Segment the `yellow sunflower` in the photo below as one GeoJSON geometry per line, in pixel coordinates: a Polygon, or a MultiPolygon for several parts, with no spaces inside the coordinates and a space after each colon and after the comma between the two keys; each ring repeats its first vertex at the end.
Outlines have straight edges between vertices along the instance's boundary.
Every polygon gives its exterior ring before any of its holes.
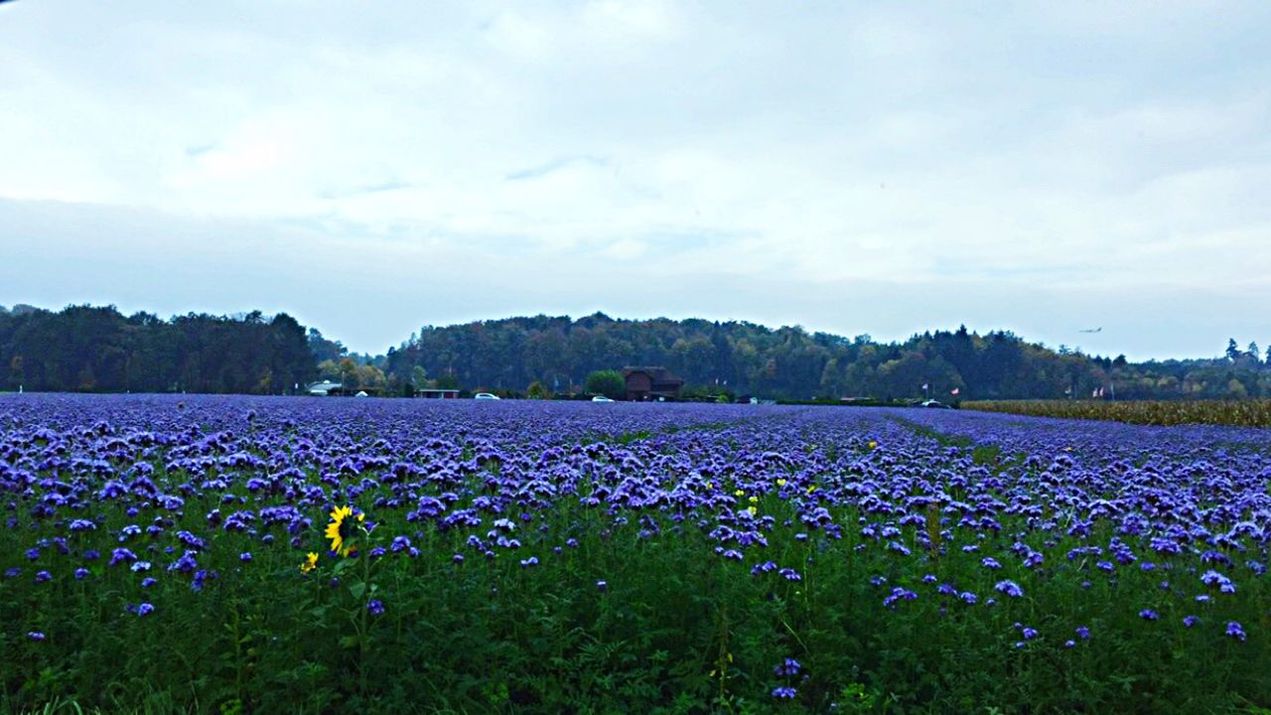
{"type": "Polygon", "coordinates": [[[318,561],[318,554],[314,552],[309,552],[306,557],[306,559],[300,566],[301,573],[308,573],[315,569],[318,561]]]}
{"type": "MultiPolygon", "coordinates": [[[[330,513],[331,522],[326,526],[325,537],[331,540],[331,551],[345,557],[356,550],[354,542],[356,526],[352,518],[353,514],[351,507],[347,506],[338,507],[330,513]]],[[[364,514],[358,514],[356,521],[359,525],[365,518],[364,514]]]]}

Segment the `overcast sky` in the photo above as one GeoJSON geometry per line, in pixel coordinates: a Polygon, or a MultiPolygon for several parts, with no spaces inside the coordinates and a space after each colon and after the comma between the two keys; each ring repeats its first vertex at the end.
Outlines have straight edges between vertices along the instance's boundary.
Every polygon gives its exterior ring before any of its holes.
{"type": "Polygon", "coordinates": [[[1218,355],[1228,339],[1271,341],[1271,3],[1143,2],[934,3],[742,2],[397,3],[302,0],[181,1],[21,0],[0,4],[0,305],[89,303],[161,313],[283,311],[360,351],[381,352],[423,325],[532,314],[737,319],[892,340],[929,328],[1009,329],[1031,339],[1133,358],[1218,355]]]}

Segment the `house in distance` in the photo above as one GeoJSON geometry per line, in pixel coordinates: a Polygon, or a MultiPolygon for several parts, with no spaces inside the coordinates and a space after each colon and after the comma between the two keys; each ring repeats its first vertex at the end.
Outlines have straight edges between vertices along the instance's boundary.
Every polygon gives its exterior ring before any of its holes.
{"type": "Polygon", "coordinates": [[[673,375],[670,371],[663,367],[628,367],[623,369],[623,376],[625,381],[626,399],[630,401],[642,401],[662,399],[678,399],[684,380],[673,375]]]}
{"type": "Polygon", "coordinates": [[[341,383],[334,382],[329,380],[324,380],[308,384],[306,387],[307,394],[315,396],[328,396],[332,390],[337,390],[342,387],[341,383]]]}
{"type": "Polygon", "coordinates": [[[420,398],[429,399],[458,399],[460,390],[456,389],[436,388],[425,388],[415,390],[415,396],[420,398]]]}

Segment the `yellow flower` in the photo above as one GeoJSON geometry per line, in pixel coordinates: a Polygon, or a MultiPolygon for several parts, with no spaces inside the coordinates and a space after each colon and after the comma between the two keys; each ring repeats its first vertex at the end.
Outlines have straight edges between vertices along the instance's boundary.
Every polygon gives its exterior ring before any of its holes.
{"type": "Polygon", "coordinates": [[[751,506],[747,508],[749,512],[753,517],[757,512],[757,507],[753,506],[751,506]]]}
{"type": "MultiPolygon", "coordinates": [[[[338,507],[330,513],[331,522],[327,526],[324,536],[331,540],[331,551],[335,552],[341,556],[346,557],[355,550],[353,538],[354,534],[354,524],[350,518],[353,514],[351,507],[347,506],[338,507]]],[[[359,514],[357,520],[360,524],[364,519],[364,515],[359,514]]]]}
{"type": "Polygon", "coordinates": [[[877,442],[871,440],[868,444],[869,449],[873,450],[874,449],[878,446],[877,442]]]}
{"type": "Polygon", "coordinates": [[[757,503],[759,500],[757,496],[751,496],[749,497],[749,501],[752,505],[753,504],[757,503]]]}
{"type": "Polygon", "coordinates": [[[306,557],[306,559],[299,567],[302,573],[308,573],[315,569],[318,561],[318,554],[314,552],[309,552],[306,557]]]}
{"type": "Polygon", "coordinates": [[[744,490],[738,489],[734,491],[734,496],[739,497],[744,496],[745,494],[744,490]]]}
{"type": "Polygon", "coordinates": [[[812,485],[807,488],[806,493],[810,495],[811,494],[817,490],[817,486],[816,485],[812,485]]]}
{"type": "Polygon", "coordinates": [[[787,480],[783,478],[780,478],[776,480],[776,482],[777,486],[782,487],[786,485],[787,484],[787,480]]]}

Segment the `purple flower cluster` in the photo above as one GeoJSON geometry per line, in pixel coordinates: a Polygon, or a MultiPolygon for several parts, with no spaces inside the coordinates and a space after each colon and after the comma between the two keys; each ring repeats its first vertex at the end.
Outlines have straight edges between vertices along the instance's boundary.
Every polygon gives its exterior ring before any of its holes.
{"type": "MultiPolygon", "coordinates": [[[[1155,621],[1181,603],[1206,617],[1184,616],[1183,625],[1200,631],[1226,623],[1225,635],[1244,642],[1257,621],[1226,609],[1257,593],[1271,547],[1271,466],[1262,432],[1223,428],[1152,428],[955,412],[646,404],[631,410],[597,410],[571,403],[426,404],[422,401],[360,401],[207,397],[177,397],[1,395],[0,406],[0,486],[11,544],[2,574],[23,589],[101,589],[162,602],[164,583],[213,590],[235,576],[286,563],[290,573],[308,551],[325,552],[320,531],[332,506],[350,503],[383,526],[357,558],[409,567],[434,548],[453,570],[503,562],[525,579],[544,578],[560,560],[578,558],[588,538],[657,549],[658,542],[691,537],[709,567],[754,574],[748,583],[771,599],[792,599],[818,585],[825,552],[836,547],[865,564],[854,576],[882,618],[903,618],[905,613],[970,615],[991,607],[1018,619],[1064,584],[1080,598],[1108,598],[1126,583],[1147,583],[1153,596],[1112,603],[1127,617],[1155,621]],[[946,434],[1020,458],[986,466],[967,449],[947,447],[929,433],[946,434]],[[565,529],[551,516],[567,509],[587,516],[565,529]]],[[[117,608],[163,617],[149,601],[129,606],[120,595],[117,608]]],[[[1033,627],[1020,625],[1021,642],[1048,643],[1033,627]]],[[[782,684],[772,696],[793,699],[796,684],[782,684]]],[[[1091,636],[1079,625],[1069,648],[1091,636]]],[[[1032,620],[1050,635],[1050,621],[1032,620]]]]}

